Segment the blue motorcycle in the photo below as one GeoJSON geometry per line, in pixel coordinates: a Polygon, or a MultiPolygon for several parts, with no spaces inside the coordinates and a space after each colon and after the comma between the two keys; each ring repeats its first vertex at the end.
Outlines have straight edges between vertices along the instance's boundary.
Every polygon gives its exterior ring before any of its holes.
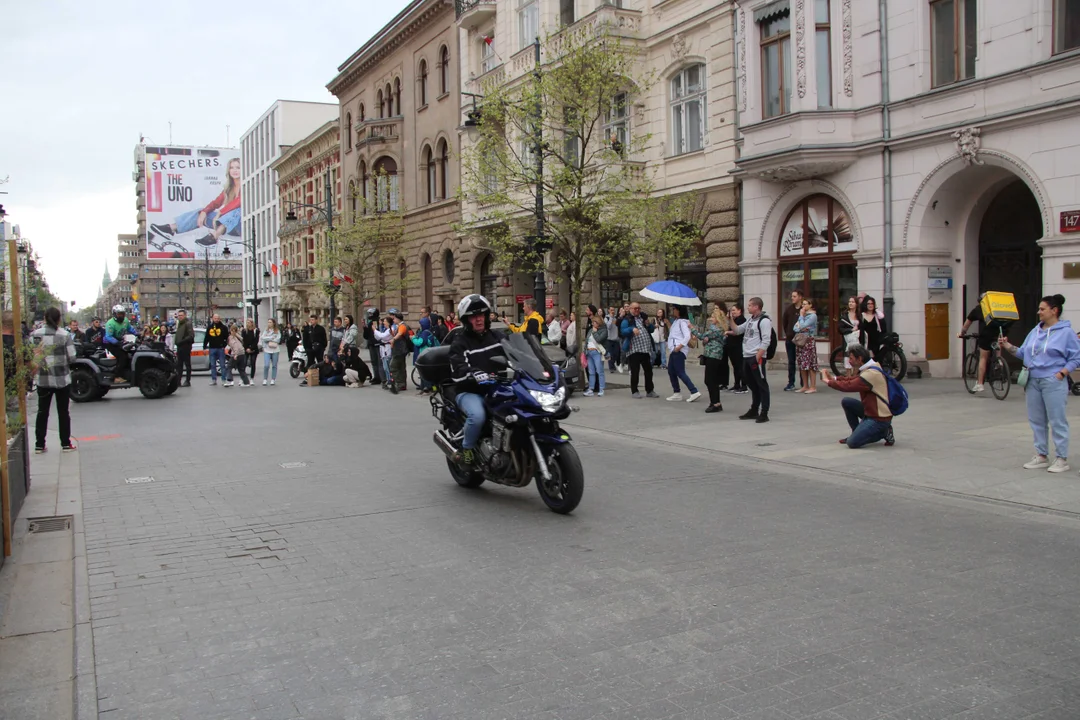
{"type": "Polygon", "coordinates": [[[442,427],[434,432],[434,442],[446,455],[450,474],[460,486],[476,489],[485,481],[522,489],[535,478],[540,496],[551,511],[562,514],[573,512],[581,500],[584,486],[582,465],[568,433],[560,428],[559,421],[569,416],[573,410],[566,403],[567,391],[560,372],[531,335],[512,333],[499,340],[506,357],[497,359],[506,362],[486,397],[487,423],[475,450],[477,458],[475,465],[465,466],[456,459],[461,448],[465,416],[456,405],[456,391],[451,375],[448,345],[432,348],[421,354],[415,363],[422,377],[436,387],[430,398],[432,413],[442,427]]]}

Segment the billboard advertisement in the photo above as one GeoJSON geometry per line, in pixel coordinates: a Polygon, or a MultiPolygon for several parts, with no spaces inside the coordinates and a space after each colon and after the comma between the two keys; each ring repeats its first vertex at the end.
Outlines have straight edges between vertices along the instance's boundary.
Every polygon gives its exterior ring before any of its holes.
{"type": "Polygon", "coordinates": [[[156,259],[220,257],[227,245],[233,258],[243,254],[241,219],[241,168],[239,151],[235,149],[179,146],[156,147],[146,146],[144,152],[144,167],[146,187],[147,257],[156,259]]]}

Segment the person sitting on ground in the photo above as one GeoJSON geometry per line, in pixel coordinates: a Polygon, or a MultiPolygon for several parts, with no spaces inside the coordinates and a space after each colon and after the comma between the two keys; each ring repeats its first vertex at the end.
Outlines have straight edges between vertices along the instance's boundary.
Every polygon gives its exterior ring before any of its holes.
{"type": "Polygon", "coordinates": [[[360,356],[360,350],[356,345],[346,346],[345,355],[345,359],[343,364],[345,383],[347,387],[357,388],[361,387],[372,379],[372,374],[367,365],[360,356]]]}
{"type": "Polygon", "coordinates": [[[831,387],[842,392],[860,393],[859,401],[853,398],[843,398],[842,406],[852,433],[839,441],[853,450],[884,439],[886,446],[892,446],[895,442],[892,424],[893,417],[889,404],[889,390],[886,376],[878,363],[871,359],[869,350],[860,344],[848,345],[847,352],[852,368],[858,368],[857,374],[851,377],[840,378],[833,376],[827,368],[820,369],[822,380],[831,387]]]}
{"type": "Polygon", "coordinates": [[[345,384],[344,377],[344,367],[338,362],[330,359],[328,354],[318,366],[319,380],[319,386],[342,386],[345,384]]]}

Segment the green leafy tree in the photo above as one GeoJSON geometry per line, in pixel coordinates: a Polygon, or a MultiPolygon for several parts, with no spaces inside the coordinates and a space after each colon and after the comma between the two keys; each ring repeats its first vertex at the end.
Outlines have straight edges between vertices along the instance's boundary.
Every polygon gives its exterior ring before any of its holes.
{"type": "MultiPolygon", "coordinates": [[[[581,308],[585,280],[597,276],[603,267],[626,267],[684,255],[699,233],[688,221],[694,200],[693,196],[657,197],[647,166],[641,160],[652,139],[632,116],[635,108],[647,96],[655,80],[636,48],[600,24],[585,29],[569,28],[543,41],[543,64],[536,71],[513,82],[489,84],[472,115],[477,127],[472,146],[463,151],[460,197],[466,205],[462,230],[475,232],[495,255],[498,266],[532,270],[549,260],[559,268],[558,280],[569,286],[572,308],[581,308]],[[543,242],[536,243],[537,184],[543,189],[543,242]]],[[[578,327],[578,338],[584,339],[583,327],[578,327]]]]}
{"type": "Polygon", "coordinates": [[[409,287],[410,276],[402,277],[399,271],[399,250],[407,241],[405,217],[405,210],[391,176],[381,173],[373,178],[366,194],[357,189],[354,199],[355,215],[349,224],[333,228],[328,246],[322,249],[318,266],[324,277],[324,292],[338,292],[338,304],[362,322],[361,310],[364,304],[389,294],[398,294],[409,287]]]}

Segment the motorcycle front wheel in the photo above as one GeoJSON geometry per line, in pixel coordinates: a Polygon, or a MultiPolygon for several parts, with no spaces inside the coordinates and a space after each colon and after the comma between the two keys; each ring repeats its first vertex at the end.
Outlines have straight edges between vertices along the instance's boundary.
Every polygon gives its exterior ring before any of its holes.
{"type": "Polygon", "coordinates": [[[296,363],[292,363],[290,366],[289,371],[291,378],[295,379],[299,377],[300,373],[300,366],[296,363]]]}
{"type": "Polygon", "coordinates": [[[552,480],[546,481],[538,475],[536,484],[541,497],[551,511],[561,514],[567,514],[573,511],[581,501],[584,487],[583,468],[575,448],[568,443],[556,447],[551,452],[556,453],[555,462],[548,465],[552,480]]]}

